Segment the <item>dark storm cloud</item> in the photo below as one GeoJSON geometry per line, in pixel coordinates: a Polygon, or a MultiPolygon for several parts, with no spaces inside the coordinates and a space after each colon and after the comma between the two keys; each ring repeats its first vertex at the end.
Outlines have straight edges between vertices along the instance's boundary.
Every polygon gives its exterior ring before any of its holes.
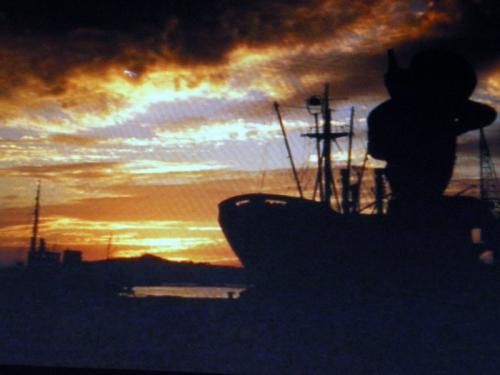
{"type": "Polygon", "coordinates": [[[316,39],[332,29],[348,23],[359,16],[371,1],[277,0],[261,0],[233,1],[227,0],[209,1],[189,0],[167,1],[111,1],[94,1],[58,3],[6,1],[1,7],[4,21],[4,28],[13,32],[33,35],[39,33],[55,36],[67,35],[78,30],[97,30],[125,35],[132,41],[161,49],[163,43],[186,59],[217,60],[239,42],[262,44],[280,42],[285,38],[316,39]],[[330,12],[335,8],[335,16],[330,12]]]}
{"type": "MultiPolygon", "coordinates": [[[[16,88],[30,86],[35,78],[37,82],[37,89],[42,94],[57,96],[67,90],[67,79],[77,68],[89,72],[103,72],[107,67],[118,64],[139,74],[153,62],[161,61],[165,64],[172,61],[188,64],[224,62],[231,50],[242,45],[256,47],[292,45],[298,43],[316,42],[333,38],[339,30],[347,29],[364,17],[378,16],[390,26],[392,19],[379,14],[372,14],[378,2],[374,1],[321,0],[183,1],[96,1],[74,2],[4,1],[0,6],[0,95],[7,96],[16,88]]],[[[433,14],[449,14],[453,22],[440,25],[431,36],[400,41],[394,46],[404,59],[418,49],[433,46],[442,46],[462,52],[479,67],[487,68],[498,59],[499,26],[497,21],[500,13],[498,1],[436,1],[425,10],[430,18],[433,14]]],[[[367,83],[366,76],[383,67],[385,45],[376,51],[353,51],[349,56],[356,59],[356,64],[352,64],[353,59],[339,59],[338,67],[346,70],[340,79],[350,83],[354,91],[366,91],[372,88],[367,83]]],[[[410,13],[404,21],[410,26],[417,21],[410,13]]],[[[405,2],[390,2],[401,4],[401,9],[409,9],[405,2]]]]}
{"type": "Polygon", "coordinates": [[[330,37],[333,30],[350,22],[361,14],[369,2],[359,1],[337,1],[333,4],[319,0],[287,1],[282,0],[226,1],[183,1],[122,2],[118,1],[66,3],[55,3],[20,1],[5,1],[0,6],[2,32],[0,38],[0,92],[4,96],[17,87],[28,86],[32,77],[42,82],[42,94],[57,95],[66,89],[66,77],[72,73],[74,68],[83,67],[88,71],[104,71],[107,66],[120,63],[138,74],[153,61],[175,61],[188,64],[221,62],[233,48],[241,44],[258,47],[302,40],[318,40],[330,37]]]}
{"type": "MultiPolygon", "coordinates": [[[[387,66],[387,59],[386,48],[393,48],[402,67],[407,67],[411,59],[417,52],[427,49],[444,49],[453,51],[463,56],[472,63],[480,77],[496,67],[500,59],[500,2],[495,0],[477,1],[460,0],[456,1],[438,1],[430,1],[422,17],[431,20],[436,17],[449,17],[449,22],[436,22],[418,37],[403,38],[399,41],[389,44],[381,40],[379,45],[372,48],[360,49],[351,54],[340,54],[332,59],[330,67],[333,73],[331,80],[340,91],[352,97],[360,95],[373,95],[386,94],[383,88],[383,75],[387,66]]],[[[419,21],[415,14],[406,14],[407,19],[400,31],[405,33],[405,26],[410,27],[419,21]]],[[[386,24],[390,25],[390,21],[386,20],[386,24]]],[[[485,83],[480,80],[478,84],[485,83]]]]}
{"type": "Polygon", "coordinates": [[[493,64],[498,61],[500,54],[499,44],[500,40],[500,3],[496,0],[472,0],[442,1],[436,0],[429,8],[429,12],[447,14],[453,17],[453,22],[440,24],[436,28],[434,35],[402,42],[398,45],[394,46],[406,62],[418,50],[430,48],[442,48],[455,51],[463,55],[480,70],[489,68],[493,64]]]}

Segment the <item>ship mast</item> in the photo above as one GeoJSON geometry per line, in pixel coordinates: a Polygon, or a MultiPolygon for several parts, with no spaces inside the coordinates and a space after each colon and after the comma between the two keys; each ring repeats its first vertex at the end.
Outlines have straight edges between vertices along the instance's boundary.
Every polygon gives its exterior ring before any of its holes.
{"type": "Polygon", "coordinates": [[[331,208],[331,203],[332,195],[334,195],[337,202],[337,207],[340,211],[340,206],[338,196],[333,179],[332,162],[332,142],[341,137],[344,137],[350,133],[344,132],[332,132],[332,111],[330,108],[330,96],[328,83],[325,83],[322,97],[315,96],[311,96],[306,102],[307,109],[310,114],[314,115],[315,121],[319,112],[323,116],[323,132],[319,132],[318,126],[316,126],[316,132],[303,134],[302,136],[317,139],[317,148],[320,141],[323,141],[323,149],[318,162],[318,174],[316,177],[316,185],[320,184],[320,200],[326,207],[331,208]],[[320,112],[315,111],[321,105],[320,112]]]}
{"type": "Polygon", "coordinates": [[[322,110],[324,123],[323,128],[324,140],[323,151],[324,161],[325,159],[324,168],[324,202],[328,208],[331,208],[331,202],[333,179],[331,165],[331,111],[329,105],[329,86],[326,82],[324,89],[322,104],[322,110]]]}
{"type": "Polygon", "coordinates": [[[32,236],[30,242],[30,248],[29,250],[31,253],[36,252],[37,246],[38,228],[39,222],[40,200],[41,184],[39,180],[37,186],[37,191],[36,195],[34,213],[34,218],[32,232],[32,236]]]}
{"type": "MultiPolygon", "coordinates": [[[[320,200],[326,207],[331,208],[331,199],[333,194],[337,202],[337,210],[341,210],[338,196],[334,182],[333,176],[331,155],[332,153],[332,142],[341,137],[350,135],[349,154],[351,153],[352,143],[352,127],[354,112],[353,108],[351,111],[351,117],[350,132],[340,131],[332,132],[330,100],[329,91],[329,84],[325,83],[322,97],[313,96],[306,100],[306,106],[309,113],[315,117],[315,132],[302,134],[302,136],[316,139],[316,143],[318,155],[318,169],[313,199],[319,185],[320,200]],[[319,113],[322,115],[323,123],[322,132],[319,131],[318,118],[319,113]],[[321,141],[323,145],[321,152],[320,150],[321,141]]],[[[300,197],[303,198],[303,193],[294,162],[279,108],[278,103],[274,102],[274,108],[277,114],[283,136],[291,165],[293,174],[300,197]]]]}
{"type": "Polygon", "coordinates": [[[331,143],[337,139],[348,135],[350,133],[344,132],[332,132],[331,119],[331,109],[329,104],[330,100],[329,93],[329,86],[327,82],[324,87],[323,94],[321,98],[314,96],[308,99],[306,103],[309,113],[313,114],[317,118],[317,112],[313,111],[320,105],[320,110],[323,121],[323,128],[321,134],[316,126],[316,132],[303,134],[303,136],[317,139],[318,144],[321,140],[323,144],[322,152],[318,164],[318,174],[315,182],[320,185],[320,201],[329,208],[331,208],[331,198],[334,194],[338,202],[338,198],[335,187],[333,178],[331,154],[332,150],[331,143]]]}

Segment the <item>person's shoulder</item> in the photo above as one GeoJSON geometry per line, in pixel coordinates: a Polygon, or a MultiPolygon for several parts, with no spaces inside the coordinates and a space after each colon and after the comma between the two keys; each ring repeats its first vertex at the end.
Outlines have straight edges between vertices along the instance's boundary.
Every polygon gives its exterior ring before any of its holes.
{"type": "Polygon", "coordinates": [[[368,116],[368,123],[378,122],[377,120],[389,117],[393,118],[396,115],[401,111],[400,105],[395,101],[392,98],[380,104],[371,111],[368,116]]]}

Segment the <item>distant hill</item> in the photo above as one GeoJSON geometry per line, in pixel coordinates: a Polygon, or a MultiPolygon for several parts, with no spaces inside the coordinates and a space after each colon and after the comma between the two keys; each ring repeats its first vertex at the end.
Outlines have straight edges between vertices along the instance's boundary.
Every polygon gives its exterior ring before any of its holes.
{"type": "Polygon", "coordinates": [[[172,262],[149,254],[134,258],[116,258],[108,260],[85,262],[85,266],[91,273],[107,279],[112,279],[130,285],[141,285],[167,283],[227,284],[243,284],[249,282],[245,270],[241,268],[186,262],[172,262]]]}

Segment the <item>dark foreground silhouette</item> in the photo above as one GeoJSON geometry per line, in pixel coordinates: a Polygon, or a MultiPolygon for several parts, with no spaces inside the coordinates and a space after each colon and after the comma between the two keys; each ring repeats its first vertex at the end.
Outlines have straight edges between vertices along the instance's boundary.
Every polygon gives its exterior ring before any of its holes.
{"type": "Polygon", "coordinates": [[[496,111],[489,106],[470,100],[469,96],[473,93],[477,80],[473,67],[461,57],[451,52],[440,50],[426,50],[414,56],[408,69],[398,68],[394,55],[390,55],[389,69],[385,77],[385,83],[391,98],[374,109],[368,117],[368,151],[375,158],[387,161],[386,176],[390,184],[392,196],[388,212],[398,221],[411,221],[411,225],[429,228],[429,235],[435,226],[445,229],[445,223],[450,223],[447,231],[482,228],[487,247],[494,251],[499,249],[496,220],[487,203],[471,198],[444,197],[443,194],[452,176],[456,157],[456,136],[492,124],[496,117],[496,111]]]}
{"type": "Polygon", "coordinates": [[[238,300],[196,300],[169,298],[134,299],[128,298],[105,298],[101,299],[75,298],[50,299],[18,297],[14,299],[2,298],[0,306],[0,363],[51,366],[142,369],[216,373],[318,373],[371,374],[375,373],[414,374],[471,373],[496,374],[500,363],[499,327],[497,323],[498,293],[489,285],[479,294],[464,290],[451,294],[436,290],[409,290],[396,293],[363,293],[351,290],[324,290],[305,294],[290,290],[288,294],[273,293],[248,296],[238,300]]]}

